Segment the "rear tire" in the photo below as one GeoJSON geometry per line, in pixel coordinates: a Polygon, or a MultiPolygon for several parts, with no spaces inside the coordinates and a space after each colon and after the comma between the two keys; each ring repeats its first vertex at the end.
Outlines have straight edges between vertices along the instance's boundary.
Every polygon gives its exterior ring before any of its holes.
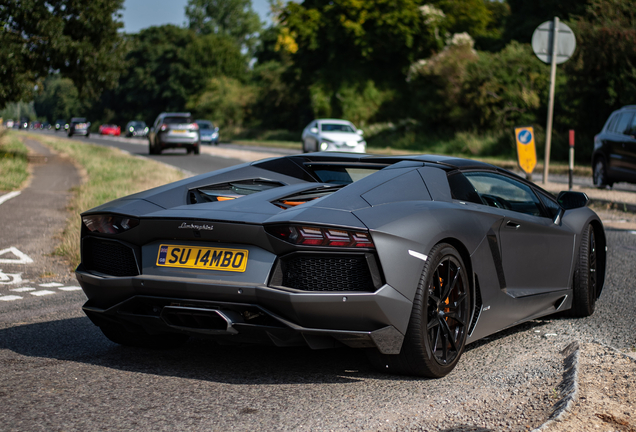
{"type": "Polygon", "coordinates": [[[182,346],[188,339],[187,335],[169,333],[165,334],[149,334],[143,331],[137,332],[132,332],[128,330],[122,325],[111,323],[100,325],[100,330],[109,340],[120,345],[134,347],[157,349],[173,349],[182,346]]]}
{"type": "Polygon", "coordinates": [[[608,186],[611,187],[613,186],[613,182],[608,179],[607,172],[607,167],[605,162],[602,158],[598,158],[595,162],[593,169],[593,182],[595,187],[600,188],[604,188],[608,186]]]}
{"type": "Polygon", "coordinates": [[[598,267],[597,260],[597,249],[596,237],[592,225],[588,225],[582,234],[578,260],[578,270],[575,272],[573,286],[573,301],[570,315],[576,317],[586,317],[593,314],[597,297],[597,271],[598,267]]]}
{"type": "Polygon", "coordinates": [[[385,372],[436,378],[440,378],[451,372],[458,362],[463,352],[470,322],[471,301],[468,277],[461,257],[455,248],[448,244],[440,243],[432,249],[419,282],[407,331],[400,354],[396,355],[385,355],[374,349],[368,351],[368,356],[372,364],[378,369],[385,372]]]}

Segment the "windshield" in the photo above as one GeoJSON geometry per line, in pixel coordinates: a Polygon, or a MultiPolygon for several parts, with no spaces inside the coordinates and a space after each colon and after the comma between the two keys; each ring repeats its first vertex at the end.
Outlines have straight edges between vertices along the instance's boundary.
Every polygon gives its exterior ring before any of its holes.
{"type": "Polygon", "coordinates": [[[330,166],[322,166],[320,165],[314,166],[309,165],[306,167],[311,169],[321,182],[344,185],[350,184],[378,171],[385,167],[362,167],[330,166]]]}
{"type": "Polygon", "coordinates": [[[130,127],[137,128],[145,128],[146,126],[145,122],[131,122],[130,125],[130,127]]]}
{"type": "Polygon", "coordinates": [[[190,117],[184,117],[180,116],[178,117],[165,117],[163,121],[164,124],[181,124],[192,123],[192,118],[190,117]]]}
{"type": "Polygon", "coordinates": [[[211,122],[207,121],[197,121],[196,123],[198,124],[200,129],[213,129],[213,126],[211,122]]]}
{"type": "Polygon", "coordinates": [[[324,132],[336,132],[355,133],[354,129],[351,125],[347,124],[338,124],[325,123],[321,124],[321,131],[324,132]]]}

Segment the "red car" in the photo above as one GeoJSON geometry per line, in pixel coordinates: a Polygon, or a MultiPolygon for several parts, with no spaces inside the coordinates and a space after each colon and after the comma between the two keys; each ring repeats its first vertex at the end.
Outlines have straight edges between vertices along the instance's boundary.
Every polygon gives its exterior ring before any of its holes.
{"type": "Polygon", "coordinates": [[[120,136],[121,130],[120,126],[114,125],[110,125],[104,124],[106,125],[101,125],[99,128],[99,132],[101,135],[105,135],[120,136]]]}

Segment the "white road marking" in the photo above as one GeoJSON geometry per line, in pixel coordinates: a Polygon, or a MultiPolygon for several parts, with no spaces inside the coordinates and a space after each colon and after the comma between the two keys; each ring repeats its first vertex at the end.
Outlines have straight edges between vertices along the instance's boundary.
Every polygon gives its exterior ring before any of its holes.
{"type": "Polygon", "coordinates": [[[10,192],[2,196],[0,196],[0,204],[1,204],[7,201],[12,198],[16,197],[21,194],[21,191],[12,191],[14,192],[10,192]]]}
{"type": "Polygon", "coordinates": [[[428,257],[425,255],[415,251],[411,250],[408,251],[410,255],[421,260],[426,261],[428,257]]]}
{"type": "Polygon", "coordinates": [[[19,258],[15,259],[16,258],[0,258],[0,263],[23,264],[28,264],[33,263],[33,260],[25,254],[14,247],[10,247],[2,250],[0,250],[0,256],[10,253],[12,253],[19,258]]]}
{"type": "Polygon", "coordinates": [[[58,288],[59,290],[66,291],[74,291],[81,290],[82,288],[78,286],[69,286],[67,287],[62,287],[58,288]]]}
{"type": "Polygon", "coordinates": [[[0,296],[0,301],[12,301],[22,299],[22,297],[13,295],[7,295],[5,296],[0,296]]]}
{"type": "Polygon", "coordinates": [[[53,287],[60,287],[64,285],[64,284],[53,282],[51,283],[39,284],[40,287],[50,288],[53,287]]]}
{"type": "Polygon", "coordinates": [[[50,295],[56,293],[54,291],[42,290],[40,291],[36,291],[30,292],[31,295],[40,296],[50,295]]]}
{"type": "Polygon", "coordinates": [[[22,272],[14,274],[4,273],[3,273],[1,269],[0,270],[0,285],[9,285],[20,284],[27,281],[23,281],[21,277],[22,272]]]}
{"type": "Polygon", "coordinates": [[[22,292],[35,291],[35,288],[29,287],[22,287],[20,288],[16,288],[10,289],[10,291],[17,292],[22,292]]]}

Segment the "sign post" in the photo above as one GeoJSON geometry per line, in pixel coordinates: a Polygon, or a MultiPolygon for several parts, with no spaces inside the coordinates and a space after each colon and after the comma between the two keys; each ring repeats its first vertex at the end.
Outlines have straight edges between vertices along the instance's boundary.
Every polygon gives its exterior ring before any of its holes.
{"type": "Polygon", "coordinates": [[[564,62],[568,60],[574,52],[576,45],[576,40],[573,31],[565,24],[560,22],[558,17],[555,17],[553,22],[547,21],[538,26],[535,30],[532,37],[532,45],[534,52],[540,60],[551,65],[549,100],[546,130],[546,137],[544,163],[543,184],[548,182],[553,117],[556,71],[556,65],[564,62]]]}
{"type": "Polygon", "coordinates": [[[515,128],[515,135],[519,168],[520,167],[526,174],[526,178],[532,181],[532,173],[537,164],[536,149],[533,128],[534,127],[529,126],[525,127],[521,127],[515,128]]]}

